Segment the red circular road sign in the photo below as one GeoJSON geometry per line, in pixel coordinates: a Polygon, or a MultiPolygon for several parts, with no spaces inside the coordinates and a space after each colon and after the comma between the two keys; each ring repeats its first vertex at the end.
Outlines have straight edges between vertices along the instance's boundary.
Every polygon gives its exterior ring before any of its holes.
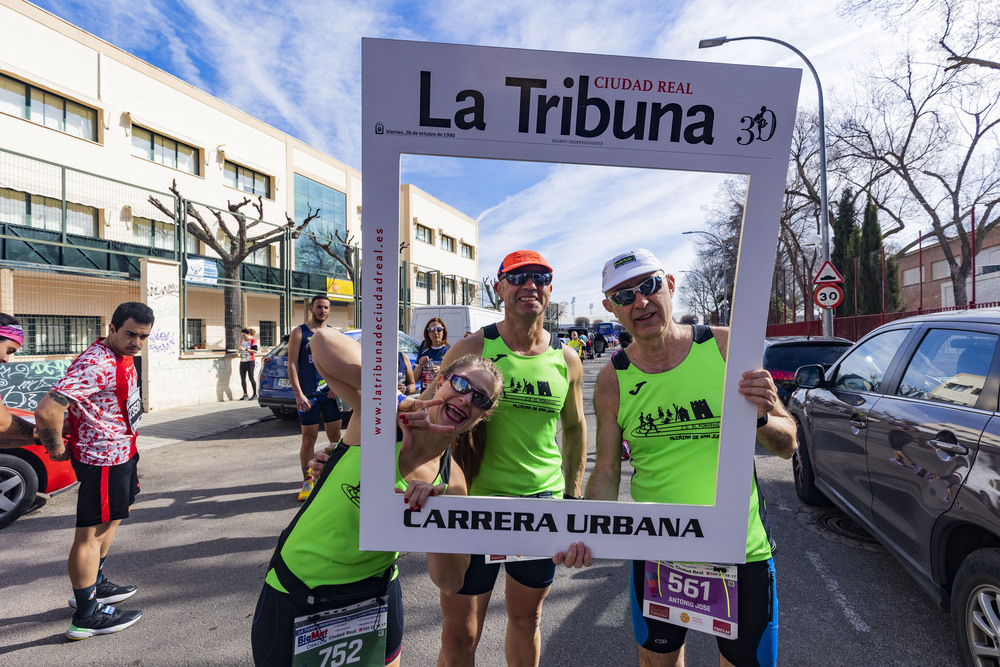
{"type": "Polygon", "coordinates": [[[843,291],[838,285],[829,283],[821,284],[814,292],[814,303],[819,307],[823,309],[830,309],[835,308],[841,304],[844,296],[843,291]]]}

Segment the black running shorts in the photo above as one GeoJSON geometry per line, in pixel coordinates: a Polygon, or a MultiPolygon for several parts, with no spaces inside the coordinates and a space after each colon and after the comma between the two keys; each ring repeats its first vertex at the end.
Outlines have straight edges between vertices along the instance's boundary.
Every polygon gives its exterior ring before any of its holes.
{"type": "Polygon", "coordinates": [[[124,519],[129,516],[129,509],[140,489],[137,474],[138,453],[128,461],[121,464],[109,466],[99,466],[82,463],[73,459],[71,463],[80,484],[78,494],[76,527],[88,527],[97,526],[111,521],[124,519]]]}
{"type": "MultiPolygon", "coordinates": [[[[716,637],[720,653],[736,667],[759,667],[776,665],[778,630],[778,612],[773,559],[737,565],[739,588],[738,610],[739,626],[738,638],[734,640],[716,637]]],[[[637,643],[648,650],[658,653],[672,653],[684,645],[687,627],[654,620],[642,615],[642,592],[646,586],[644,574],[644,561],[632,561],[632,574],[630,592],[633,629],[637,643]]]]}
{"type": "Polygon", "coordinates": [[[314,425],[330,423],[341,420],[342,416],[336,399],[331,399],[323,396],[315,398],[309,411],[299,413],[299,420],[301,425],[314,425]]]}
{"type": "Polygon", "coordinates": [[[503,565],[507,573],[517,582],[529,588],[541,589],[550,587],[554,578],[556,566],[552,559],[547,559],[486,563],[483,555],[471,555],[470,566],[466,573],[463,586],[459,593],[463,595],[479,595],[493,590],[501,565],[503,565]]]}
{"type": "MultiPolygon", "coordinates": [[[[259,598],[251,629],[251,641],[254,664],[258,667],[291,667],[293,652],[294,621],[297,617],[324,610],[320,608],[307,609],[297,604],[289,594],[281,592],[265,583],[259,598]]],[[[400,655],[403,635],[403,609],[400,584],[398,576],[389,583],[386,595],[388,607],[386,638],[385,664],[389,664],[400,655]]],[[[340,601],[330,608],[336,608],[369,599],[372,595],[368,594],[353,600],[340,601]]]]}

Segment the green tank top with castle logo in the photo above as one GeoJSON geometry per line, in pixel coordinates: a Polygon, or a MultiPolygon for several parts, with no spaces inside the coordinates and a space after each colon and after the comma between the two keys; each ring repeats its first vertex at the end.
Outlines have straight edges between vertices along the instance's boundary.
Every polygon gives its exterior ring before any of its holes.
{"type": "MultiPolygon", "coordinates": [[[[629,362],[623,351],[616,353],[612,361],[617,373],[619,388],[618,422],[624,439],[628,441],[635,473],[631,483],[631,497],[638,502],[675,503],[695,505],[714,505],[716,496],[719,444],[725,363],[709,327],[697,326],[690,353],[681,364],[672,370],[653,374],[644,373],[629,362]]],[[[765,560],[772,557],[763,504],[759,501],[755,474],[751,480],[747,551],[747,562],[765,560]]],[[[747,440],[753,443],[752,433],[747,440]]]]}
{"type": "Polygon", "coordinates": [[[483,356],[491,359],[502,372],[505,381],[502,396],[485,426],[487,443],[480,473],[471,486],[469,495],[492,495],[525,496],[549,492],[561,499],[565,484],[562,468],[562,458],[556,439],[560,416],[569,389],[568,372],[562,347],[550,347],[540,355],[527,357],[513,353],[499,335],[494,324],[485,328],[483,356]]]}
{"type": "MultiPolygon", "coordinates": [[[[398,552],[364,551],[359,550],[360,510],[360,446],[345,446],[346,450],[336,462],[328,477],[311,494],[297,519],[294,527],[282,546],[280,554],[288,569],[309,588],[350,583],[381,575],[398,558],[398,552]]],[[[442,460],[442,467],[433,483],[437,484],[450,474],[450,455],[446,453],[442,460]]],[[[265,578],[265,582],[280,592],[288,592],[279,582],[276,572],[272,568],[265,578]]],[[[407,485],[396,468],[396,488],[404,491],[407,485]]],[[[397,461],[401,443],[396,443],[397,461]]]]}

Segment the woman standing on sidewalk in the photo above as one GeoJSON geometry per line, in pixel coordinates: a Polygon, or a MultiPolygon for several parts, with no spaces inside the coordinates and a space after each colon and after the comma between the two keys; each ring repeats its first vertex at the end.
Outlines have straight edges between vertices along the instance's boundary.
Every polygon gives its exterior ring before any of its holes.
{"type": "Polygon", "coordinates": [[[243,395],[240,400],[253,400],[257,399],[257,388],[255,376],[255,354],[258,349],[258,342],[255,337],[256,331],[251,328],[243,328],[241,331],[241,339],[239,345],[240,364],[239,368],[243,395]],[[247,379],[248,375],[253,392],[252,396],[248,396],[247,391],[247,379]]]}

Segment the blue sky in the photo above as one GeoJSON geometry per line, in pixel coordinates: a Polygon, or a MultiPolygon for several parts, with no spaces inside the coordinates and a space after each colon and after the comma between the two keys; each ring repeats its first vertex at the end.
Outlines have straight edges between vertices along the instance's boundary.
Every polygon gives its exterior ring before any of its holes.
{"type": "MultiPolygon", "coordinates": [[[[215,0],[106,0],[38,0],[39,6],[352,166],[361,168],[361,37],[375,37],[791,67],[802,67],[800,59],[783,47],[760,42],[739,42],[699,52],[698,39],[723,35],[766,35],[793,43],[810,58],[822,78],[827,106],[851,99],[854,78],[875,57],[870,48],[890,49],[900,38],[881,39],[884,29],[877,21],[838,16],[837,3],[826,0],[702,0],[695,2],[652,0],[512,0],[502,3],[445,0],[436,3],[357,0],[247,0],[237,4],[215,0]]],[[[557,269],[553,300],[577,298],[576,315],[601,315],[599,277],[603,260],[630,247],[649,246],[680,279],[695,257],[694,237],[681,232],[705,226],[706,212],[720,183],[718,176],[558,165],[416,158],[405,160],[403,178],[481,222],[480,274],[491,273],[504,252],[521,247],[538,248],[557,269]],[[531,218],[535,227],[519,224],[531,218]]],[[[816,85],[806,71],[800,96],[799,109],[816,108],[816,85]]]]}

